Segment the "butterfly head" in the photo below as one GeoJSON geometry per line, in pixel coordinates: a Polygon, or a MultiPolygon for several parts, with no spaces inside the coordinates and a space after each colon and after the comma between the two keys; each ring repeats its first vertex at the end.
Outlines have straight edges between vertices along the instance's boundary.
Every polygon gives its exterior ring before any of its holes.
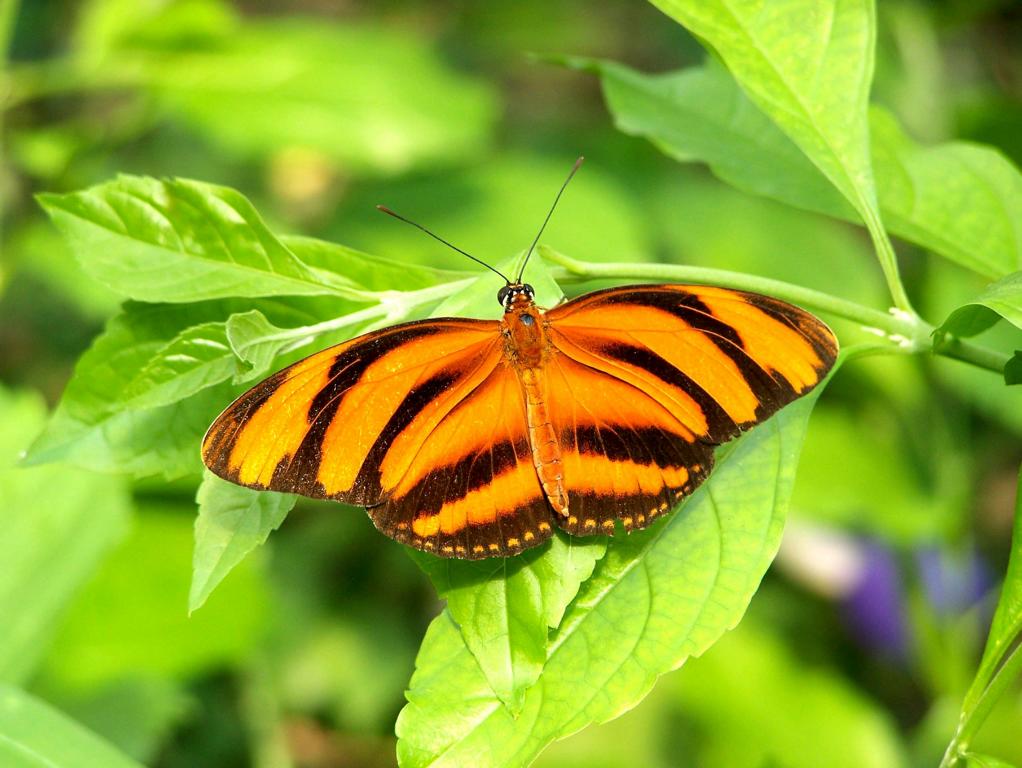
{"type": "Polygon", "coordinates": [[[497,294],[497,299],[507,313],[517,306],[521,306],[524,304],[532,304],[534,301],[535,292],[532,286],[526,283],[510,283],[501,287],[497,294]]]}

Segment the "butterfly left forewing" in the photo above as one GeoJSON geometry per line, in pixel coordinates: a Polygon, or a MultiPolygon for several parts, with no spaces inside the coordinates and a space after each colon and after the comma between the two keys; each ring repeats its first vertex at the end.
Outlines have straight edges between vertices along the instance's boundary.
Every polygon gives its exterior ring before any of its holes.
{"type": "Polygon", "coordinates": [[[496,366],[501,359],[495,322],[449,319],[403,324],[366,335],[310,356],[270,377],[239,398],[218,417],[203,440],[203,460],[216,475],[248,487],[294,493],[364,505],[379,503],[402,475],[428,431],[496,366]]]}
{"type": "Polygon", "coordinates": [[[513,371],[506,363],[496,322],[443,319],[395,326],[320,352],[275,374],[239,398],[214,423],[203,442],[203,458],[208,467],[223,478],[251,487],[332,499],[366,507],[373,522],[383,533],[416,548],[444,556],[471,558],[510,555],[541,543],[552,535],[549,511],[531,459],[521,395],[513,371]]]}

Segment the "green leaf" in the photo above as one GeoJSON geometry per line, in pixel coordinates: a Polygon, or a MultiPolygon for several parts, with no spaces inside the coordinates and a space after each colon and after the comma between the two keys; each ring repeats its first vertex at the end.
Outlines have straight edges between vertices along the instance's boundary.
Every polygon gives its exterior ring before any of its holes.
{"type": "MultiPolygon", "coordinates": [[[[850,207],[802,152],[745,96],[729,74],[714,63],[664,75],[645,75],[611,62],[566,57],[564,64],[599,73],[607,104],[620,130],[647,138],[678,161],[707,163],[716,176],[741,190],[828,215],[857,220],[850,207]]],[[[1022,217],[1022,176],[1004,156],[991,149],[961,142],[922,147],[906,137],[891,115],[876,107],[871,112],[873,166],[885,225],[895,234],[994,279],[1022,268],[1022,237],[1016,225],[1022,217]]]]}
{"type": "Polygon", "coordinates": [[[334,243],[309,237],[281,236],[280,241],[303,262],[315,270],[325,272],[334,283],[346,282],[351,289],[381,292],[400,290],[405,291],[415,290],[474,276],[475,272],[446,270],[372,255],[334,243]]]}
{"type": "MultiPolygon", "coordinates": [[[[27,453],[24,463],[31,465],[62,460],[100,471],[129,472],[139,475],[156,474],[172,477],[199,471],[198,441],[218,412],[231,401],[233,391],[222,384],[204,389],[188,399],[159,407],[126,409],[124,392],[148,366],[156,366],[163,351],[195,324],[201,324],[222,316],[230,306],[214,302],[192,305],[157,305],[127,304],[121,314],[110,320],[105,330],[79,360],[55,413],[27,453]]],[[[164,379],[161,391],[183,397],[200,385],[212,384],[208,368],[191,376],[187,383],[164,379]]],[[[225,379],[230,375],[229,366],[215,365],[225,379]]]]}
{"type": "Polygon", "coordinates": [[[684,674],[669,683],[685,720],[707,734],[713,761],[697,753],[694,764],[765,766],[775,765],[787,768],[818,768],[825,754],[827,768],[902,768],[908,764],[893,723],[877,703],[871,701],[841,674],[808,661],[751,615],[732,633],[727,634],[704,656],[686,663],[684,674]]]}
{"type": "Polygon", "coordinates": [[[7,768],[106,768],[142,768],[139,764],[124,755],[94,734],[24,691],[0,683],[0,763],[7,768]]]}
{"type": "Polygon", "coordinates": [[[197,496],[199,513],[195,523],[195,545],[192,569],[192,581],[189,596],[189,612],[195,611],[202,606],[212,591],[223,579],[250,551],[263,544],[271,531],[277,529],[298,499],[295,495],[256,491],[230,483],[206,471],[197,496]]]}
{"type": "Polygon", "coordinates": [[[706,162],[717,177],[737,188],[804,208],[854,220],[854,209],[790,138],[750,101],[727,70],[711,60],[705,65],[667,74],[647,75],[613,62],[573,57],[558,59],[569,66],[598,74],[607,106],[619,131],[647,138],[663,152],[681,162],[706,162]]]}
{"type": "Polygon", "coordinates": [[[336,300],[332,308],[337,314],[323,323],[330,325],[328,330],[321,323],[314,326],[280,327],[270,322],[260,310],[254,309],[250,311],[231,315],[226,324],[226,336],[233,354],[251,367],[248,373],[236,376],[237,381],[247,381],[265,374],[279,355],[316,343],[303,351],[309,354],[356,335],[373,320],[377,320],[384,314],[377,305],[361,305],[336,300]]]}
{"type": "Polygon", "coordinates": [[[50,641],[55,626],[66,605],[126,530],[130,506],[127,490],[121,481],[63,467],[21,469],[10,466],[45,420],[45,406],[37,396],[11,394],[0,388],[0,467],[0,496],[3,500],[4,534],[0,538],[0,561],[3,565],[3,577],[0,581],[0,611],[5,629],[0,634],[0,681],[21,682],[31,674],[50,641]]]}
{"type": "Polygon", "coordinates": [[[208,322],[186,328],[154,353],[151,359],[126,384],[120,397],[127,408],[151,408],[172,404],[200,390],[239,375],[243,368],[229,345],[225,324],[221,322],[208,322]]]}
{"type": "Polygon", "coordinates": [[[347,172],[397,174],[418,166],[473,157],[487,147],[497,115],[496,93],[481,81],[452,70],[420,38],[379,27],[334,24],[281,17],[267,23],[245,22],[208,45],[173,52],[137,51],[133,57],[142,71],[141,80],[163,112],[184,122],[237,155],[266,155],[290,148],[312,151],[342,165],[347,172]]]}
{"type": "Polygon", "coordinates": [[[125,176],[77,193],[40,195],[40,202],[66,237],[83,267],[93,278],[129,298],[152,302],[185,302],[234,296],[309,295],[346,292],[342,281],[334,281],[333,287],[324,281],[325,272],[309,268],[270,232],[248,200],[232,189],[188,180],[160,181],[144,177],[125,176]]]}
{"type": "Polygon", "coordinates": [[[126,303],[122,313],[109,321],[105,330],[79,360],[54,415],[29,451],[24,463],[33,464],[64,460],[95,470],[173,477],[200,472],[198,443],[215,416],[239,394],[228,380],[264,374],[288,340],[291,346],[316,339],[326,345],[347,336],[351,329],[342,328],[322,335],[288,329],[290,335],[261,357],[252,356],[258,367],[238,359],[232,347],[224,348],[224,339],[230,342],[231,320],[245,308],[255,306],[278,322],[302,329],[350,306],[347,301],[317,297],[285,297],[256,300],[221,300],[182,305],[126,303]]]}
{"type": "Polygon", "coordinates": [[[550,640],[546,664],[537,682],[528,691],[517,719],[501,705],[447,610],[428,629],[397,727],[401,766],[525,765],[547,744],[592,723],[609,720],[640,701],[660,675],[681,665],[688,656],[701,654],[740,619],[776,551],[806,421],[816,397],[811,396],[793,404],[719,453],[718,465],[709,480],[672,515],[647,530],[612,540],[591,578],[585,582],[550,640]]]}
{"type": "Polygon", "coordinates": [[[969,303],[954,310],[942,324],[934,331],[935,339],[935,346],[939,346],[945,336],[964,337],[974,336],[990,328],[1002,317],[1017,327],[1022,328],[1022,270],[1009,275],[989,285],[982,293],[969,303]]]}
{"type": "Polygon", "coordinates": [[[269,322],[259,309],[232,315],[226,324],[226,335],[231,350],[236,357],[250,364],[253,372],[252,376],[243,376],[242,380],[254,377],[256,373],[266,371],[280,352],[295,341],[287,331],[269,322]]]}
{"type": "Polygon", "coordinates": [[[209,600],[209,609],[188,616],[188,599],[194,528],[189,505],[151,502],[141,506],[132,534],[113,552],[71,606],[55,638],[52,652],[47,657],[40,677],[45,684],[70,692],[96,690],[129,677],[150,677],[160,679],[184,679],[226,665],[243,663],[256,647],[265,628],[268,590],[254,557],[237,566],[209,600]]]}
{"type": "Polygon", "coordinates": [[[875,107],[871,114],[874,165],[885,224],[896,234],[989,278],[999,278],[1022,268],[1022,174],[1002,153],[989,147],[965,142],[949,142],[932,146],[918,144],[906,135],[890,113],[875,107]]]}
{"type": "Polygon", "coordinates": [[[433,582],[439,597],[447,601],[447,610],[460,629],[464,642],[475,658],[493,691],[512,714],[517,715],[524,701],[525,692],[539,677],[547,658],[548,630],[558,626],[566,608],[605,552],[605,538],[578,539],[557,534],[546,546],[530,550],[517,557],[471,561],[445,559],[412,551],[413,557],[433,582]]]}
{"type": "Polygon", "coordinates": [[[752,0],[652,0],[654,5],[680,23],[712,48],[723,60],[749,98],[786,133],[853,206],[872,229],[871,219],[876,216],[876,198],[871,167],[867,110],[875,44],[875,10],[871,0],[792,0],[783,4],[766,4],[752,0]]]}

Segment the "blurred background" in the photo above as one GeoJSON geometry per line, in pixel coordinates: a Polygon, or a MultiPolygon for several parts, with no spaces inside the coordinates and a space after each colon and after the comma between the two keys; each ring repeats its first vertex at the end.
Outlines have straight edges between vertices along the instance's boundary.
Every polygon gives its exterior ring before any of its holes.
{"type": "MultiPolygon", "coordinates": [[[[197,477],[127,480],[69,468],[5,469],[36,434],[80,355],[117,307],[114,295],[85,277],[32,195],[76,190],[123,173],[189,177],[235,187],[249,197],[277,232],[313,235],[390,258],[466,270],[464,259],[374,211],[383,202],[493,263],[525,248],[577,154],[588,158],[543,239],[567,255],[591,261],[657,260],[741,270],[797,282],[878,307],[887,307],[880,273],[861,229],[735,192],[700,167],[681,165],[612,127],[596,78],[544,62],[533,53],[607,57],[650,72],[699,64],[705,53],[680,27],[643,3],[521,0],[515,3],[322,0],[25,0],[0,4],[0,40],[10,60],[0,87],[4,140],[0,169],[0,494],[0,680],[24,686],[150,766],[384,767],[395,763],[393,727],[423,631],[440,607],[424,575],[357,510],[302,501],[267,546],[242,563],[194,616],[186,612],[197,477]],[[3,632],[3,617],[16,614],[32,635],[3,632]],[[829,268],[806,275],[805,258],[823,251],[829,268]]],[[[834,379],[813,417],[784,546],[744,622],[704,656],[664,679],[634,712],[556,744],[536,763],[542,766],[819,766],[822,754],[856,756],[850,765],[935,765],[955,726],[959,703],[974,671],[1007,557],[1022,430],[1022,397],[993,376],[944,359],[856,359],[834,379]]],[[[1022,163],[1022,7],[1010,0],[884,1],[879,10],[880,39],[874,93],[921,142],[961,138],[988,143],[1022,163]]],[[[927,319],[936,321],[983,286],[975,277],[897,242],[910,294],[927,319]]],[[[1022,765],[1022,695],[1017,689],[1001,700],[976,747],[1022,765]]],[[[1019,332],[997,327],[1005,348],[1022,348],[1019,332]]]]}

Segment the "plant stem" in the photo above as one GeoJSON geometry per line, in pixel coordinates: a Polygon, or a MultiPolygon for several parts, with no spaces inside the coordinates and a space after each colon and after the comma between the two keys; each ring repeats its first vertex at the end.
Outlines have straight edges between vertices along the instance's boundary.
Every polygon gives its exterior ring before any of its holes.
{"type": "Polygon", "coordinates": [[[374,293],[367,292],[360,297],[376,301],[364,309],[312,325],[294,328],[282,329],[277,333],[261,337],[259,341],[303,340],[289,349],[294,349],[312,340],[318,335],[373,320],[384,320],[392,323],[404,320],[416,308],[437,302],[471,285],[477,278],[467,278],[418,290],[405,292],[393,291],[374,293]]]}
{"type": "Polygon", "coordinates": [[[996,703],[1008,688],[1022,672],[1022,645],[1016,644],[1006,659],[983,690],[975,705],[970,712],[963,714],[956,732],[944,755],[939,768],[953,768],[968,749],[972,739],[996,703]]]}
{"type": "Polygon", "coordinates": [[[905,291],[904,286],[901,280],[896,256],[889,238],[880,220],[874,203],[873,205],[864,205],[860,212],[863,216],[865,225],[874,244],[874,248],[895,306],[900,310],[913,316],[916,314],[905,291]]]}
{"type": "MultiPolygon", "coordinates": [[[[886,341],[886,351],[916,354],[933,351],[931,336],[934,328],[911,311],[904,311],[900,308],[885,312],[815,290],[777,280],[737,272],[697,266],[643,263],[593,263],[576,260],[546,247],[540,247],[542,257],[555,266],[550,273],[558,282],[583,282],[598,279],[633,280],[709,284],[770,295],[814,311],[826,313],[852,321],[874,331],[886,341]]],[[[1009,356],[955,338],[942,346],[935,353],[996,372],[1002,372],[1009,356]]]]}

